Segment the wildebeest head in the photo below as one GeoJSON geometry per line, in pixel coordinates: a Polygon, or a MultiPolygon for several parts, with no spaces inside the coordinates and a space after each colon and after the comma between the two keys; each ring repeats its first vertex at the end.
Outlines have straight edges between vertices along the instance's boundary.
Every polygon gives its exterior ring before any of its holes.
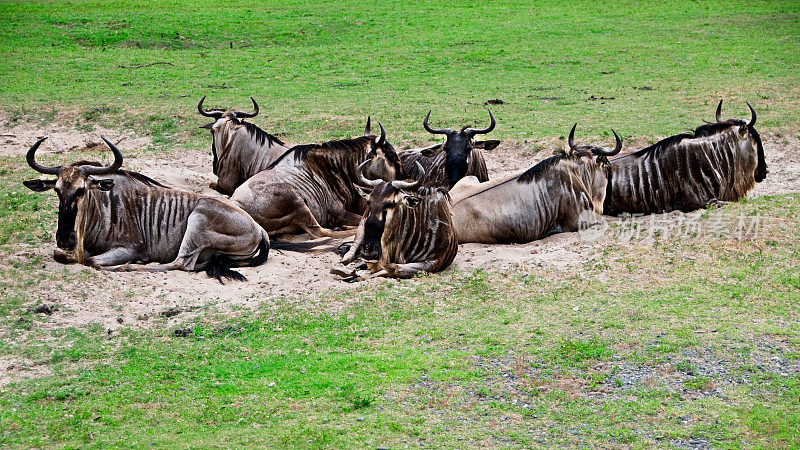
{"type": "Polygon", "coordinates": [[[259,106],[252,96],[251,99],[255,111],[251,113],[233,110],[211,109],[207,110],[203,108],[203,104],[206,97],[205,95],[198,104],[198,112],[203,116],[215,119],[214,121],[200,127],[209,130],[212,134],[212,145],[213,163],[212,170],[214,175],[218,175],[219,167],[219,159],[223,157],[224,149],[219,134],[229,131],[229,128],[234,128],[240,126],[245,122],[240,119],[251,118],[257,116],[259,112],[259,106]]]}
{"type": "Polygon", "coordinates": [[[425,156],[432,156],[442,151],[446,152],[445,170],[448,180],[449,187],[451,187],[467,173],[468,167],[468,159],[474,148],[489,150],[493,149],[499,145],[500,141],[496,140],[484,141],[475,141],[474,138],[476,134],[486,134],[490,132],[495,128],[496,122],[490,110],[489,111],[491,123],[487,128],[481,129],[465,127],[458,131],[449,128],[437,129],[431,128],[428,123],[431,111],[426,116],[423,123],[424,128],[430,133],[435,134],[442,134],[446,135],[446,142],[436,151],[430,151],[430,154],[425,154],[425,156]]]}
{"type": "MultiPolygon", "coordinates": [[[[754,128],[757,117],[756,113],[752,106],[747,102],[749,108],[751,113],[751,118],[749,122],[739,119],[733,119],[723,120],[721,113],[723,100],[720,100],[715,113],[716,125],[722,125],[739,127],[738,131],[741,136],[746,138],[757,151],[757,163],[754,175],[755,182],[760,182],[764,180],[768,172],[762,143],[759,132],[754,128]]],[[[707,134],[713,134],[715,130],[714,123],[709,123],[708,125],[699,127],[695,132],[695,137],[701,137],[707,134]]]]}
{"type": "Polygon", "coordinates": [[[590,145],[577,145],[574,141],[574,134],[577,124],[575,123],[570,132],[568,138],[568,144],[570,151],[569,155],[580,157],[587,156],[593,158],[594,161],[607,167],[610,167],[608,157],[617,155],[622,150],[622,142],[620,137],[613,129],[611,130],[615,137],[615,148],[611,150],[607,150],[603,148],[590,145]]]}
{"type": "Polygon", "coordinates": [[[394,147],[386,139],[386,133],[384,128],[379,121],[380,132],[380,136],[376,136],[371,133],[371,118],[368,116],[364,134],[366,136],[374,136],[369,151],[366,156],[368,164],[365,165],[364,174],[371,179],[393,180],[406,178],[401,161],[394,147]]]}
{"type": "Polygon", "coordinates": [[[574,141],[574,134],[577,124],[575,123],[570,132],[568,138],[569,153],[567,154],[570,158],[584,162],[583,167],[588,169],[593,172],[599,170],[603,171],[605,176],[587,176],[585,180],[591,183],[591,191],[596,197],[592,200],[598,205],[602,205],[607,194],[607,189],[611,185],[612,177],[611,165],[607,157],[618,155],[622,148],[622,143],[621,139],[614,129],[611,130],[615,138],[615,149],[609,150],[600,147],[589,145],[577,145],[574,141]]]}
{"type": "Polygon", "coordinates": [[[367,262],[374,262],[380,259],[382,252],[381,240],[387,225],[392,223],[393,218],[399,206],[417,207],[421,201],[420,197],[415,195],[416,191],[420,186],[425,173],[421,165],[417,162],[420,175],[416,181],[404,181],[400,180],[388,181],[368,178],[365,174],[367,163],[366,161],[358,167],[359,182],[362,186],[357,186],[360,193],[367,201],[367,207],[361,222],[363,229],[363,238],[359,250],[361,258],[367,262]]]}
{"type": "Polygon", "coordinates": [[[115,159],[113,164],[105,167],[84,161],[65,166],[44,167],[35,161],[35,153],[46,137],[37,141],[27,152],[27,161],[30,167],[40,173],[57,176],[56,180],[45,180],[35,179],[22,182],[25,186],[34,191],[41,192],[54,188],[59,200],[58,226],[56,234],[56,242],[58,247],[65,250],[75,250],[79,240],[76,236],[76,220],[82,212],[87,196],[87,192],[92,189],[104,191],[111,191],[115,182],[111,179],[94,178],[95,176],[112,174],[121,167],[123,160],[122,154],[113,144],[104,138],[103,139],[112,151],[115,159]]]}

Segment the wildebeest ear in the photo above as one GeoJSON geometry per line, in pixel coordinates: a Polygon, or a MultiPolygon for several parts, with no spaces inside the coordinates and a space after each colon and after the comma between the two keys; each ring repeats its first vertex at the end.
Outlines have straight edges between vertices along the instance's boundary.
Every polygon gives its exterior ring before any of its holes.
{"type": "Polygon", "coordinates": [[[497,147],[501,142],[500,140],[489,140],[485,141],[475,141],[474,146],[474,148],[477,148],[487,150],[491,150],[497,147]]]}
{"type": "Polygon", "coordinates": [[[358,193],[364,198],[368,198],[372,191],[372,189],[362,187],[362,186],[354,184],[355,187],[358,193]]]}
{"type": "Polygon", "coordinates": [[[98,189],[102,191],[110,191],[114,185],[114,181],[111,179],[100,179],[98,180],[91,180],[91,187],[98,189]]]}
{"type": "Polygon", "coordinates": [[[205,129],[212,130],[215,122],[213,122],[199,127],[202,129],[205,129]]]}
{"type": "Polygon", "coordinates": [[[34,191],[38,192],[42,192],[54,188],[57,180],[45,180],[35,179],[31,180],[23,181],[24,186],[34,191]]]}
{"type": "Polygon", "coordinates": [[[411,195],[406,195],[404,199],[407,204],[411,207],[415,207],[419,205],[421,202],[421,198],[417,196],[411,195]]]}

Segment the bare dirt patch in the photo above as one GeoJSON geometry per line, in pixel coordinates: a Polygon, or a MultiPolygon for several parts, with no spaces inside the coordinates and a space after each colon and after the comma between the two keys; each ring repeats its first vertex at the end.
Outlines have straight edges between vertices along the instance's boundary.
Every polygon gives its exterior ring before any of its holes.
{"type": "MultiPolygon", "coordinates": [[[[272,250],[268,262],[259,267],[239,269],[250,280],[245,283],[230,282],[223,285],[201,273],[117,273],[99,272],[79,266],[62,266],[50,258],[55,242],[49,241],[36,248],[21,248],[0,264],[22,263],[37,255],[45,257],[44,271],[87,272],[88,281],[59,283],[35,287],[30,293],[31,307],[44,301],[56,305],[60,309],[42,319],[41,326],[57,328],[98,323],[111,330],[122,327],[145,328],[167,328],[190,321],[209,307],[225,312],[240,308],[253,309],[264,302],[277,306],[293,302],[314,309],[335,310],[347,303],[348,299],[337,298],[336,293],[353,288],[328,272],[339,259],[334,253],[304,254],[272,250]],[[165,311],[179,311],[175,314],[164,314],[165,311]]],[[[608,238],[586,243],[577,233],[565,233],[524,245],[496,245],[468,244],[462,245],[452,267],[459,270],[487,269],[500,271],[515,270],[521,271],[542,270],[553,276],[567,273],[598,254],[609,242],[608,238]]],[[[170,153],[139,151],[126,153],[125,167],[142,173],[173,187],[216,196],[207,186],[215,178],[211,172],[211,156],[209,150],[190,150],[170,153]]],[[[120,149],[141,150],[148,145],[147,139],[101,130],[86,134],[56,125],[40,129],[15,127],[0,134],[13,134],[0,149],[2,155],[21,156],[38,136],[50,135],[52,144],[48,149],[57,151],[56,143],[65,152],[86,148],[103,133],[120,143],[120,149]]],[[[770,175],[751,192],[751,196],[800,191],[800,139],[795,136],[764,133],[763,137],[770,175]]],[[[486,155],[490,177],[495,178],[522,170],[551,155],[564,141],[553,139],[528,142],[506,142],[486,155]]],[[[625,144],[627,148],[641,148],[647,144],[643,141],[625,144]]],[[[24,158],[19,159],[20,168],[25,167],[24,158]]]]}
{"type": "MultiPolygon", "coordinates": [[[[33,126],[29,124],[17,124],[13,126],[4,125],[0,127],[0,156],[24,156],[32,144],[41,138],[49,137],[40,150],[43,154],[58,154],[76,152],[94,151],[106,148],[105,144],[100,137],[103,136],[117,146],[124,154],[128,151],[142,149],[151,146],[151,140],[147,137],[137,137],[131,133],[121,132],[100,127],[94,127],[94,131],[86,132],[54,121],[44,126],[33,126]]],[[[4,117],[0,116],[0,124],[4,117]]]]}
{"type": "Polygon", "coordinates": [[[43,366],[34,364],[31,360],[9,356],[0,356],[0,387],[4,386],[10,383],[25,379],[34,378],[45,376],[51,373],[49,369],[43,366]]]}

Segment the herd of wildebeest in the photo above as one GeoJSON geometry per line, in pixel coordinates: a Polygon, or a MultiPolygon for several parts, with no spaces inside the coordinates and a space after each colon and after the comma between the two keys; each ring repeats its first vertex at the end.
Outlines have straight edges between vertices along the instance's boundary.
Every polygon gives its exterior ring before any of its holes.
{"type": "Polygon", "coordinates": [[[483,150],[493,150],[500,142],[474,139],[495,129],[495,118],[489,110],[490,123],[486,128],[436,129],[429,126],[430,111],[422,123],[425,130],[446,140],[429,146],[397,152],[389,142],[384,127],[379,123],[379,134],[374,134],[368,117],[363,136],[318,144],[288,145],[245,119],[255,117],[260,109],[253,98],[253,112],[203,108],[205,97],[198,103],[198,113],[214,121],[203,126],[212,133],[213,173],[218,179],[209,186],[229,199],[172,189],[142,174],[121,169],[124,157],[112,143],[103,138],[115,157],[110,167],[86,160],[47,168],[34,159],[43,138],[27,151],[27,162],[35,171],[58,178],[23,182],[34,191],[56,190],[59,201],[55,259],[63,263],[79,263],[106,270],[127,271],[205,270],[212,277],[245,280],[233,267],[256,266],[266,261],[270,247],[294,251],[335,251],[344,256],[331,272],[350,282],[378,276],[406,278],[420,271],[437,273],[454,260],[460,243],[526,243],[555,233],[578,230],[582,212],[611,215],[687,211],[738,200],[767,176],[762,140],[754,127],[757,115],[750,104],[751,120],[722,119],[720,100],[714,122],[706,122],[691,132],[668,137],[649,147],[620,155],[622,141],[614,130],[615,144],[612,150],[574,143],[575,125],[569,133],[568,148],[519,173],[489,181],[483,150]],[[269,238],[304,232],[312,239],[300,242],[269,238]],[[370,274],[357,275],[366,268],[370,274]]]}

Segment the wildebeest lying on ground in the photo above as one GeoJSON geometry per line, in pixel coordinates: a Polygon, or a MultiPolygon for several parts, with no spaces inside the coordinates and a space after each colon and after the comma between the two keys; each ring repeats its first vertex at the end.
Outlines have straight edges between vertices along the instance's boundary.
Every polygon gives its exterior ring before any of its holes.
{"type": "Polygon", "coordinates": [[[256,266],[266,261],[269,249],[268,234],[244,211],[222,200],[169,188],[139,173],[120,170],[123,160],[122,153],[111,143],[103,138],[114,154],[114,163],[107,167],[84,161],[65,166],[45,167],[36,162],[35,153],[45,138],[36,142],[27,153],[27,161],[31,168],[41,173],[58,176],[55,180],[31,180],[23,182],[25,186],[38,192],[54,189],[59,197],[58,227],[56,234],[57,247],[53,257],[59,262],[85,264],[99,269],[161,271],[171,270],[202,271],[222,281],[222,277],[240,280],[245,278],[230,267],[256,266]]]}
{"type": "MultiPolygon", "coordinates": [[[[360,222],[354,241],[342,260],[342,264],[348,264],[358,257],[365,262],[372,273],[363,279],[378,277],[391,277],[408,278],[420,271],[433,273],[444,269],[451,264],[458,250],[458,242],[453,229],[447,188],[420,187],[426,171],[421,166],[416,168],[421,177],[415,182],[397,180],[391,181],[373,180],[363,174],[364,163],[359,168],[359,181],[365,188],[359,190],[367,200],[367,208],[360,222]]],[[[361,278],[352,277],[348,281],[354,281],[361,278]]]]}
{"type": "Polygon", "coordinates": [[[210,129],[212,136],[213,172],[218,178],[216,182],[209,183],[211,188],[225,195],[231,195],[238,186],[257,173],[265,169],[288,150],[287,146],[279,139],[251,123],[242,119],[255,117],[259,112],[259,106],[251,96],[255,112],[249,113],[238,111],[227,111],[216,109],[207,110],[203,108],[204,96],[198,104],[198,111],[202,115],[216,120],[200,128],[210,129]]]}
{"type": "Polygon", "coordinates": [[[588,210],[602,215],[610,167],[607,157],[615,155],[621,150],[621,140],[615,131],[616,145],[613,151],[591,146],[577,146],[573,141],[575,125],[568,138],[569,151],[547,158],[523,173],[498,180],[478,184],[474,177],[466,177],[451,190],[453,222],[460,243],[472,242],[489,243],[523,243],[542,238],[555,233],[579,230],[581,213],[588,210]]]}
{"type": "Polygon", "coordinates": [[[484,158],[481,149],[489,150],[494,149],[501,142],[497,140],[483,141],[475,141],[474,137],[478,134],[486,134],[492,131],[496,124],[495,118],[489,109],[491,124],[486,128],[480,129],[465,127],[458,131],[447,128],[439,129],[432,129],[428,123],[431,111],[426,116],[423,122],[424,129],[433,134],[446,134],[446,142],[424,148],[404,151],[399,154],[404,168],[411,177],[418,179],[415,163],[419,162],[426,172],[426,178],[423,182],[423,186],[444,186],[451,187],[464,176],[474,176],[481,182],[488,181],[488,174],[484,158]]]}
{"type": "Polygon", "coordinates": [[[626,213],[654,213],[678,210],[686,212],[741,199],[757,182],[761,182],[768,174],[760,135],[754,127],[756,120],[756,113],[750,105],[751,117],[749,123],[739,119],[721,120],[721,100],[716,111],[716,123],[707,123],[696,128],[693,133],[684,133],[667,138],[651,146],[611,160],[612,174],[610,192],[605,201],[605,213],[611,215],[626,213]]]}
{"type": "Polygon", "coordinates": [[[265,229],[272,234],[304,232],[315,238],[324,237],[342,237],[353,233],[332,231],[331,228],[358,225],[366,203],[353,186],[357,179],[357,169],[362,162],[368,161],[365,167],[369,176],[389,180],[405,177],[400,161],[392,145],[387,141],[384,128],[380,124],[381,136],[369,135],[358,138],[292,147],[282,158],[295,158],[292,165],[281,164],[280,158],[270,168],[255,175],[238,188],[231,197],[232,201],[246,211],[265,229]]]}

